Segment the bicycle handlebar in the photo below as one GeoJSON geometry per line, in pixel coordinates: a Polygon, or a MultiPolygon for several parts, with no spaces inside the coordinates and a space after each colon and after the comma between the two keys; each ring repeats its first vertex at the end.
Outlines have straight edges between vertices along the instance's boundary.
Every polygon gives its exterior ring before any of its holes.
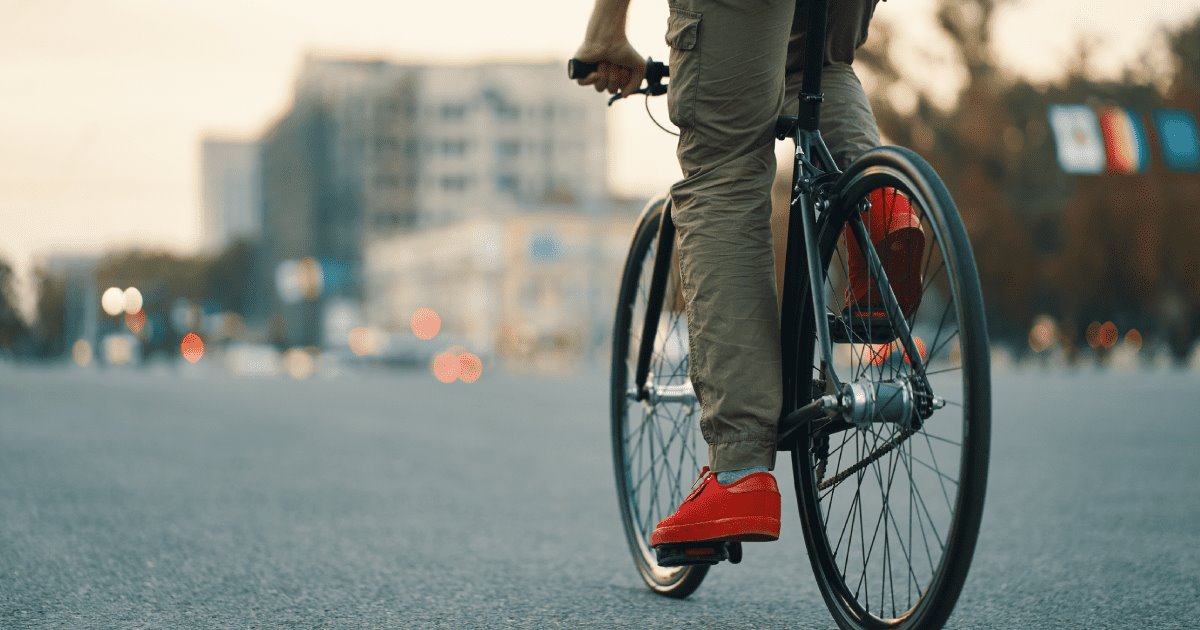
{"type": "MultiPolygon", "coordinates": [[[[668,86],[662,83],[663,78],[669,78],[669,68],[666,64],[648,59],[646,69],[646,87],[635,90],[632,94],[647,94],[651,96],[657,96],[667,93],[668,86]]],[[[568,60],[567,69],[568,79],[577,80],[585,78],[598,70],[598,62],[587,62],[573,58],[568,60]]],[[[629,95],[617,94],[608,101],[609,105],[621,98],[629,95]]]]}
{"type": "Polygon", "coordinates": [[[585,78],[598,70],[598,62],[586,62],[573,58],[568,60],[568,78],[574,80],[585,78]]]}

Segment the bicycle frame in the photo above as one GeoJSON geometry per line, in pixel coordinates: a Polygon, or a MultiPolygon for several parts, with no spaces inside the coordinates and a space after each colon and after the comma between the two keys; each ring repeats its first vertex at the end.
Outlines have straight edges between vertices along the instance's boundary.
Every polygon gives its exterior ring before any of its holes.
{"type": "MultiPolygon", "coordinates": [[[[820,90],[829,0],[808,0],[806,62],[799,101],[799,117],[780,117],[774,133],[778,139],[793,138],[795,149],[781,313],[781,340],[783,411],[779,419],[778,449],[790,450],[799,429],[818,419],[830,420],[823,430],[831,433],[850,427],[835,417],[848,408],[846,389],[835,368],[828,320],[825,314],[829,311],[822,278],[817,229],[819,215],[845,200],[832,199],[822,188],[842,175],[818,129],[823,96],[820,90]],[[811,339],[799,338],[808,317],[812,317],[828,387],[836,393],[822,396],[814,394],[809,376],[796,373],[802,355],[812,353],[811,339]],[[803,302],[806,287],[812,287],[810,311],[803,302]]],[[[669,198],[662,214],[635,375],[636,400],[645,401],[657,397],[648,384],[650,362],[666,288],[675,235],[669,198]]],[[[913,374],[923,375],[923,362],[890,284],[884,280],[880,285],[884,309],[911,361],[913,374]]],[[[886,279],[882,263],[858,212],[846,221],[865,257],[872,277],[886,279]]],[[[915,386],[931,394],[928,383],[922,375],[915,386]]]]}

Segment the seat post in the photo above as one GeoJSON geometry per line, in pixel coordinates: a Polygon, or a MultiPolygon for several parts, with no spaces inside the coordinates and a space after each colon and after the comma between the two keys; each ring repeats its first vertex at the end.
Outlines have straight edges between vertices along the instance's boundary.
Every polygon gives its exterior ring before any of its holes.
{"type": "Polygon", "coordinates": [[[821,76],[824,62],[829,0],[798,0],[796,10],[804,10],[803,4],[807,3],[805,66],[803,70],[802,85],[799,101],[799,128],[815,132],[818,128],[820,113],[820,105],[823,99],[821,91],[821,76]]]}

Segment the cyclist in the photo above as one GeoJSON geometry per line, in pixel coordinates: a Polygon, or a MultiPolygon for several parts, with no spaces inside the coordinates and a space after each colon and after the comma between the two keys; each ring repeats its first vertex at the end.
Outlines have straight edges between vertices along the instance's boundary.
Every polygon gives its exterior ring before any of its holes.
{"type": "MultiPolygon", "coordinates": [[[[700,402],[700,424],[710,460],[695,488],[675,513],[660,522],[652,534],[651,546],[718,540],[776,540],[780,525],[780,495],[773,475],[782,384],[778,302],[771,228],[771,185],[776,173],[773,128],[780,113],[797,111],[804,57],[805,19],[804,0],[746,0],[671,0],[666,40],[670,48],[669,115],[680,131],[677,154],[684,178],[671,188],[672,216],[677,228],[681,278],[688,318],[690,378],[700,402]]],[[[822,82],[825,103],[820,130],[841,168],[881,142],[877,122],[852,65],[856,49],[864,43],[877,0],[833,0],[830,4],[822,82]]],[[[920,288],[919,262],[925,239],[906,199],[892,190],[871,193],[870,233],[904,313],[915,311],[920,288]]],[[[596,0],[583,43],[574,58],[599,64],[597,71],[578,82],[601,91],[628,94],[639,88],[647,64],[628,41],[624,30],[629,0],[596,0]]],[[[880,303],[877,290],[870,282],[862,254],[849,238],[849,285],[845,303],[880,303]]],[[[882,314],[854,311],[846,317],[870,317],[882,314]]]]}

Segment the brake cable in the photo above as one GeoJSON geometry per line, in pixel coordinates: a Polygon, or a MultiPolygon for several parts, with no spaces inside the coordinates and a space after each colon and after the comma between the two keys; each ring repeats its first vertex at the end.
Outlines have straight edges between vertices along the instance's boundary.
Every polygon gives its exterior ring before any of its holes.
{"type": "Polygon", "coordinates": [[[666,133],[673,136],[677,137],[681,134],[672,131],[660,124],[654,116],[649,107],[649,100],[650,96],[649,92],[645,92],[645,109],[647,114],[653,123],[659,128],[666,133]]]}

